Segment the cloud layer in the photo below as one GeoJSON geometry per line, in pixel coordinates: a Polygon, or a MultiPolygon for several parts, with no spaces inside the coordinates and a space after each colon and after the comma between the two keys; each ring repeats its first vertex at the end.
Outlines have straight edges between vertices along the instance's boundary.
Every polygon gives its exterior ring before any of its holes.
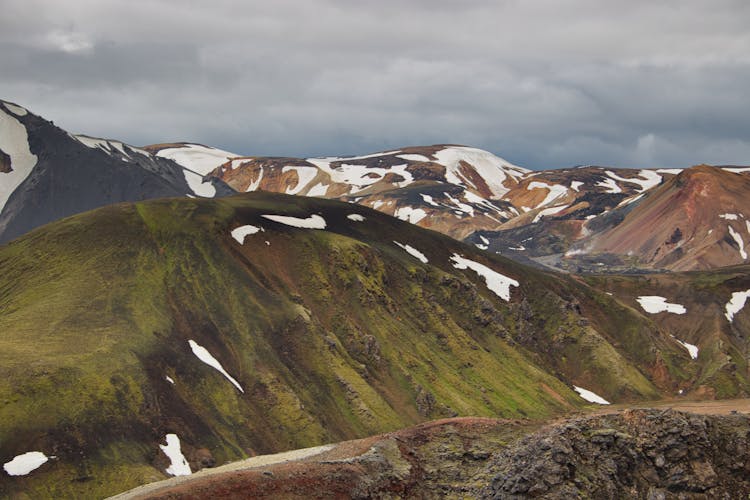
{"type": "Polygon", "coordinates": [[[450,142],[486,148],[518,164],[534,168],[590,164],[680,167],[698,163],[750,164],[750,3],[744,0],[678,0],[621,2],[593,0],[427,0],[366,2],[355,0],[194,1],[140,0],[4,0],[0,28],[0,96],[26,106],[71,131],[114,137],[136,144],[181,140],[197,141],[245,154],[284,155],[354,154],[409,145],[450,142]]]}

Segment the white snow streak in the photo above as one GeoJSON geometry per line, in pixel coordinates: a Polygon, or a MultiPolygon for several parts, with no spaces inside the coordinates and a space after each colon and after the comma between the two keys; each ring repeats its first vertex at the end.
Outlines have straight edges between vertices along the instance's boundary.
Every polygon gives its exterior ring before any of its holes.
{"type": "Polygon", "coordinates": [[[424,254],[418,250],[411,246],[407,244],[403,244],[399,242],[394,240],[393,243],[394,243],[403,249],[408,253],[425,264],[428,263],[428,260],[424,254]]]}
{"type": "Polygon", "coordinates": [[[744,307],[747,300],[750,296],[750,289],[743,291],[733,292],[730,301],[726,303],[725,310],[726,308],[725,316],[729,322],[732,322],[735,315],[744,307]]]}
{"type": "Polygon", "coordinates": [[[177,435],[172,433],[166,434],[166,445],[159,445],[160,448],[171,461],[171,465],[166,470],[167,473],[173,476],[181,476],[190,475],[192,472],[188,463],[181,451],[180,441],[177,435]]]}
{"type": "Polygon", "coordinates": [[[402,155],[397,155],[398,158],[403,159],[408,161],[419,162],[430,162],[431,160],[425,156],[418,154],[400,154],[402,155]]]}
{"type": "Polygon", "coordinates": [[[231,235],[240,245],[244,244],[245,236],[255,234],[264,229],[260,227],[250,225],[243,225],[232,230],[231,235]]]}
{"type": "Polygon", "coordinates": [[[219,361],[211,355],[209,351],[191,339],[188,342],[192,351],[198,359],[212,367],[218,371],[232,383],[240,392],[244,393],[243,389],[237,381],[227,373],[219,361]]]}
{"type": "Polygon", "coordinates": [[[687,350],[692,360],[693,359],[697,359],[698,357],[699,350],[697,346],[680,340],[673,336],[673,338],[687,350]]]}
{"type": "Polygon", "coordinates": [[[589,402],[595,403],[603,405],[608,405],[611,403],[599,396],[593,392],[574,385],[574,389],[581,397],[581,398],[589,402]]]}
{"type": "Polygon", "coordinates": [[[309,229],[326,229],[326,222],[324,218],[316,214],[314,214],[307,218],[300,218],[288,216],[276,215],[262,215],[264,218],[293,227],[309,229]]]}
{"type": "Polygon", "coordinates": [[[563,206],[552,207],[540,210],[536,215],[532,222],[533,223],[537,223],[542,217],[556,214],[562,211],[568,207],[568,205],[561,205],[563,206]]]}
{"type": "Polygon", "coordinates": [[[746,260],[748,257],[748,255],[744,248],[744,243],[741,235],[737,232],[729,225],[728,228],[730,234],[737,244],[739,248],[739,253],[743,260],[746,260]]]}
{"type": "Polygon", "coordinates": [[[661,182],[662,178],[658,173],[648,170],[641,170],[639,173],[639,177],[635,178],[627,178],[621,177],[611,171],[605,171],[606,174],[613,179],[623,182],[633,183],[642,187],[639,192],[643,192],[657,185],[661,182]]]}
{"type": "Polygon", "coordinates": [[[7,474],[14,476],[26,475],[38,468],[50,459],[43,453],[38,451],[32,451],[16,456],[10,462],[5,463],[3,467],[7,474]]]}
{"type": "Polygon", "coordinates": [[[0,211],[2,211],[9,198],[16,189],[29,175],[37,162],[37,156],[31,153],[29,145],[27,131],[24,125],[16,118],[0,110],[0,149],[10,157],[12,171],[7,173],[0,172],[0,211]]]}
{"type": "Polygon", "coordinates": [[[608,189],[607,193],[614,194],[621,193],[622,190],[612,178],[608,178],[601,181],[596,184],[607,189],[608,189]]]}
{"type": "Polygon", "coordinates": [[[501,274],[482,264],[463,257],[458,254],[454,253],[450,258],[454,267],[458,269],[470,269],[484,278],[488,289],[489,289],[505,301],[510,301],[510,286],[518,287],[520,282],[501,274]]]}
{"type": "Polygon", "coordinates": [[[425,202],[431,205],[436,207],[440,207],[440,205],[434,201],[433,197],[429,195],[423,194],[420,193],[420,195],[425,202]]]}
{"type": "Polygon", "coordinates": [[[655,314],[661,312],[667,312],[677,314],[682,314],[686,313],[686,308],[682,305],[674,303],[670,303],[666,302],[666,298],[659,296],[639,296],[637,300],[643,309],[650,314],[655,314]]]}
{"type": "Polygon", "coordinates": [[[733,213],[726,213],[724,214],[720,214],[719,217],[726,220],[738,220],[738,215],[733,213]]]}

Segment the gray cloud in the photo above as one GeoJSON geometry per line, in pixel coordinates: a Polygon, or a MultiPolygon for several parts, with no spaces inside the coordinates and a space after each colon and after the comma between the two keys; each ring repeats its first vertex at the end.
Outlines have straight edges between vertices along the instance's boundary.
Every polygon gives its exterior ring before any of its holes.
{"type": "Polygon", "coordinates": [[[442,142],[471,144],[490,150],[518,164],[534,168],[587,164],[634,166],[686,166],[697,162],[750,164],[750,102],[746,96],[750,81],[750,4],[744,0],[685,0],[606,2],[595,0],[468,0],[356,1],[342,0],[211,1],[121,0],[85,1],[5,0],[0,25],[0,96],[21,103],[71,131],[115,137],[137,144],[176,140],[198,141],[246,154],[307,155],[360,153],[409,145],[442,142]]]}

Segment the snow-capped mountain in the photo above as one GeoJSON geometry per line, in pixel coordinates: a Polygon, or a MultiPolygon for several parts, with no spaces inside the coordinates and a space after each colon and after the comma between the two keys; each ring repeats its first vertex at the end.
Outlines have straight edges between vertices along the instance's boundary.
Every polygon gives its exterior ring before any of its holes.
{"type": "Polygon", "coordinates": [[[170,196],[210,196],[230,194],[233,190],[217,179],[203,183],[200,175],[167,158],[158,157],[145,150],[116,141],[71,134],[16,104],[0,101],[0,242],[7,241],[45,223],[87,210],[112,203],[170,196]]]}

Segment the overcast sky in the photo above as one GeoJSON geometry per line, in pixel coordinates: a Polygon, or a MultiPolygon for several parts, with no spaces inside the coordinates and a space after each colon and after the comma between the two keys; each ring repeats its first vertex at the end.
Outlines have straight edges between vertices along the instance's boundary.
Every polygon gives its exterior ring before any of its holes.
{"type": "Polygon", "coordinates": [[[413,145],[459,143],[485,148],[517,164],[535,169],[585,164],[682,167],[697,163],[750,164],[750,1],[744,0],[605,1],[601,0],[266,0],[262,1],[70,0],[0,0],[0,97],[25,106],[70,131],[120,139],[136,145],[170,141],[196,141],[244,154],[301,156],[356,154],[413,145]]]}

